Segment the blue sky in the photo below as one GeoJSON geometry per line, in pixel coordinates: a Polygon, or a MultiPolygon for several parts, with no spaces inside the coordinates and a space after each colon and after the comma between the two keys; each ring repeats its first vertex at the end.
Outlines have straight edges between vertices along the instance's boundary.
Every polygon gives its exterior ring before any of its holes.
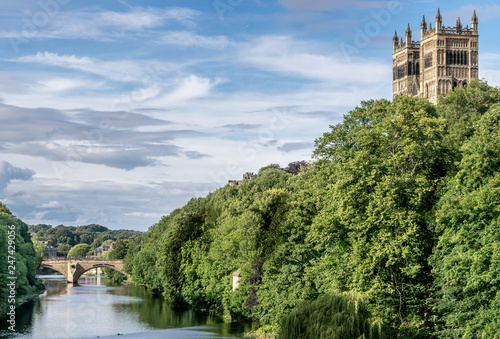
{"type": "Polygon", "coordinates": [[[396,28],[401,36],[411,23],[414,40],[419,40],[422,15],[433,24],[437,8],[441,8],[444,26],[454,26],[459,15],[464,26],[469,24],[474,8],[479,16],[480,76],[495,86],[500,86],[499,46],[498,41],[500,6],[494,2],[317,0],[91,1],[61,0],[18,0],[0,4],[0,200],[25,222],[73,225],[97,223],[110,227],[144,230],[174,209],[183,205],[192,197],[202,196],[249,171],[255,171],[271,162],[284,166],[295,160],[310,160],[315,139],[362,100],[392,97],[392,37],[396,28]]]}

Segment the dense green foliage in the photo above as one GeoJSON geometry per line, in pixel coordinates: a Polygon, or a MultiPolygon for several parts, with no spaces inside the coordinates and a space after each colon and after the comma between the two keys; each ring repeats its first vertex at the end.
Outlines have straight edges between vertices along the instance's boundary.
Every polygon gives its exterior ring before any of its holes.
{"type": "Polygon", "coordinates": [[[57,248],[57,255],[60,256],[65,257],[73,246],[80,244],[89,244],[92,250],[101,245],[104,241],[109,240],[115,241],[121,238],[127,238],[140,236],[144,233],[138,231],[130,230],[111,230],[103,226],[94,224],[82,226],[67,226],[59,225],[55,227],[48,225],[39,224],[41,225],[29,226],[30,233],[32,233],[35,240],[42,241],[50,241],[52,245],[57,248]]]}
{"type": "Polygon", "coordinates": [[[496,104],[474,126],[476,131],[472,138],[464,143],[462,150],[464,155],[459,166],[460,170],[448,184],[446,193],[441,200],[438,208],[436,230],[440,236],[431,261],[438,291],[437,296],[436,309],[443,316],[440,336],[447,338],[467,337],[468,338],[500,338],[500,153],[500,105],[496,104]]]}
{"type": "MultiPolygon", "coordinates": [[[[320,312],[328,303],[326,295],[354,293],[366,300],[366,311],[381,322],[385,337],[492,337],[500,332],[500,281],[499,184],[500,155],[499,114],[500,91],[476,80],[465,88],[457,88],[435,106],[424,99],[398,97],[392,102],[385,100],[363,102],[316,141],[315,160],[308,166],[290,166],[288,172],[274,164],[261,169],[257,176],[236,186],[226,186],[203,198],[193,199],[184,207],[176,210],[151,227],[142,240],[128,246],[125,263],[135,282],[145,286],[174,303],[223,314],[226,319],[252,319],[256,324],[279,333],[281,323],[295,312],[320,312]],[[232,292],[232,274],[241,268],[239,287],[232,292]]],[[[330,331],[343,331],[340,327],[330,331]]]]}
{"type": "Polygon", "coordinates": [[[7,277],[15,276],[15,299],[17,305],[21,304],[31,298],[43,289],[43,284],[35,277],[36,263],[36,257],[34,248],[28,230],[28,226],[11,214],[7,207],[0,203],[0,305],[1,318],[5,316],[8,303],[9,290],[7,283],[13,282],[7,277]],[[12,269],[14,265],[16,270],[12,269]],[[11,241],[9,244],[9,236],[11,241]],[[12,276],[11,272],[15,273],[12,276]]]}
{"type": "Polygon", "coordinates": [[[67,257],[72,258],[79,258],[84,257],[89,254],[91,254],[91,249],[90,245],[86,244],[80,244],[73,246],[68,253],[67,257]]]}
{"type": "Polygon", "coordinates": [[[364,300],[358,296],[351,294],[339,294],[325,295],[313,301],[304,301],[288,315],[284,317],[281,322],[281,331],[279,339],[356,339],[369,339],[382,338],[380,325],[372,319],[370,313],[364,300]]]}
{"type": "MultiPolygon", "coordinates": [[[[136,237],[134,238],[122,239],[118,239],[113,246],[109,251],[107,255],[107,259],[124,259],[127,257],[128,261],[133,255],[132,251],[129,255],[129,249],[132,250],[139,244],[141,237],[136,237]]],[[[126,277],[123,273],[111,269],[103,268],[103,270],[108,279],[113,282],[119,282],[123,281],[126,277]]]]}

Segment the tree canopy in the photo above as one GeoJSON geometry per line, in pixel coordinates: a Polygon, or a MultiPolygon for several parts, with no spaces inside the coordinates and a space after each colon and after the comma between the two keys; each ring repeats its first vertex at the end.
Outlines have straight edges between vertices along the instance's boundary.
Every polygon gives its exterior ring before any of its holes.
{"type": "Polygon", "coordinates": [[[73,246],[70,251],[69,251],[67,256],[71,258],[79,258],[84,257],[89,254],[90,254],[91,247],[87,244],[80,244],[73,246]]]}

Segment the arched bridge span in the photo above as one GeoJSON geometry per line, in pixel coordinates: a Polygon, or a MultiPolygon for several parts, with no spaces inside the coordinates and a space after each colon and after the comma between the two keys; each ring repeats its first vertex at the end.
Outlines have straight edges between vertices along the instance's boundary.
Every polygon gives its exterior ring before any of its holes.
{"type": "Polygon", "coordinates": [[[123,269],[123,260],[103,259],[60,259],[56,260],[45,260],[41,262],[41,267],[51,268],[59,272],[65,276],[68,282],[73,283],[77,283],[80,276],[87,271],[94,268],[108,268],[116,270],[128,276],[129,276],[123,269]]]}

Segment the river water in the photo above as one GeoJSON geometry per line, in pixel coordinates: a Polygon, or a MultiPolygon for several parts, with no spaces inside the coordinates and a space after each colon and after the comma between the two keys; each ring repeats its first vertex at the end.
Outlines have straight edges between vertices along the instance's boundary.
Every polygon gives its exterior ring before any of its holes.
{"type": "Polygon", "coordinates": [[[0,338],[38,339],[53,338],[141,338],[149,339],[164,338],[180,339],[186,338],[235,338],[242,337],[244,332],[250,330],[249,325],[226,324],[216,317],[200,315],[193,311],[175,311],[163,299],[152,296],[144,287],[126,286],[107,286],[103,277],[80,277],[78,285],[67,284],[63,275],[39,276],[45,281],[46,291],[35,301],[16,310],[16,332],[11,332],[3,322],[0,331],[0,338]]]}

